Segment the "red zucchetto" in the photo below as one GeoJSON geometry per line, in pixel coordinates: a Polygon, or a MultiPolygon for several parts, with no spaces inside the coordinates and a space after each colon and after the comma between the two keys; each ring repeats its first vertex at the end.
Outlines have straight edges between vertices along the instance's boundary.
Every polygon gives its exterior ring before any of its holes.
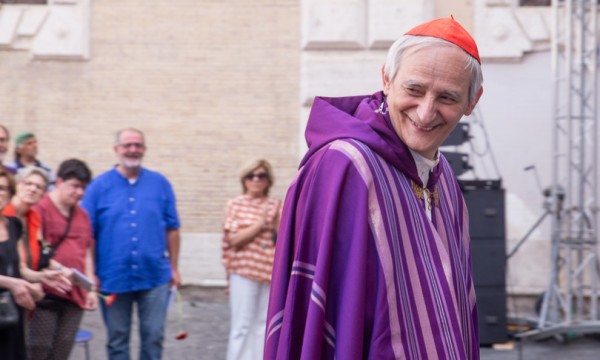
{"type": "Polygon", "coordinates": [[[480,63],[481,63],[477,46],[474,40],[468,32],[451,16],[451,18],[439,18],[417,26],[405,33],[405,35],[426,36],[439,38],[450,42],[460,47],[474,58],[480,63]]]}

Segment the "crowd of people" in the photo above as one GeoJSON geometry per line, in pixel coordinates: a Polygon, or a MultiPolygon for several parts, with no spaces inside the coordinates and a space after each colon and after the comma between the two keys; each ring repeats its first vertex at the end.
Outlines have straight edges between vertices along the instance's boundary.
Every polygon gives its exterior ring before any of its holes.
{"type": "MultiPolygon", "coordinates": [[[[50,167],[37,158],[37,140],[32,132],[20,133],[15,140],[15,160],[5,165],[1,161],[8,151],[9,131],[0,125],[0,207],[2,215],[0,223],[0,290],[11,294],[18,309],[18,322],[6,327],[0,324],[0,348],[6,349],[8,360],[68,359],[85,310],[94,310],[100,306],[107,331],[107,354],[109,359],[130,359],[129,339],[134,303],[137,308],[141,332],[140,359],[161,359],[166,313],[171,289],[181,284],[178,263],[180,240],[178,216],[174,191],[165,176],[140,166],[146,149],[143,132],[129,127],[117,132],[114,149],[119,162],[114,168],[94,178],[86,163],[76,158],[62,161],[55,176],[50,167]],[[103,294],[116,294],[114,302],[99,301],[103,294]],[[73,274],[82,274],[89,284],[73,274]]],[[[240,178],[242,194],[228,202],[224,223],[223,260],[228,273],[232,322],[227,359],[257,359],[262,358],[268,296],[281,203],[278,199],[269,197],[269,191],[275,180],[269,161],[258,159],[243,167],[240,178]]]]}
{"type": "MultiPolygon", "coordinates": [[[[24,132],[15,138],[15,161],[0,166],[0,331],[0,346],[3,360],[68,360],[85,310],[95,310],[99,304],[108,333],[107,352],[109,359],[130,359],[129,336],[134,303],[137,308],[141,331],[140,359],[161,359],[165,321],[170,290],[180,285],[178,262],[180,241],[178,216],[174,191],[165,176],[141,166],[146,147],[143,131],[127,127],[117,132],[113,149],[118,161],[115,167],[94,178],[86,163],[78,158],[62,161],[56,173],[37,158],[37,140],[32,132],[24,132]]],[[[0,165],[7,152],[10,138],[8,129],[0,125],[0,165]]]]}
{"type": "MultiPolygon", "coordinates": [[[[127,128],[117,132],[114,147],[118,163],[114,168],[94,178],[86,163],[78,158],[62,161],[56,173],[37,158],[38,149],[36,137],[32,132],[20,133],[15,140],[15,160],[6,165],[2,163],[10,141],[8,129],[0,124],[0,293],[10,294],[17,308],[19,320],[13,324],[0,324],[0,346],[8,360],[68,360],[85,310],[101,309],[108,336],[106,346],[108,359],[130,359],[129,338],[135,303],[140,326],[140,360],[161,359],[166,315],[170,291],[180,285],[179,265],[180,225],[174,192],[168,180],[160,173],[141,167],[146,148],[144,133],[137,129],[127,128]],[[100,301],[109,294],[116,294],[113,302],[100,301]]],[[[260,159],[247,164],[242,170],[240,178],[242,194],[228,202],[224,223],[223,260],[228,273],[232,321],[228,359],[257,359],[262,358],[267,305],[281,202],[268,196],[274,177],[270,162],[260,159]]]]}

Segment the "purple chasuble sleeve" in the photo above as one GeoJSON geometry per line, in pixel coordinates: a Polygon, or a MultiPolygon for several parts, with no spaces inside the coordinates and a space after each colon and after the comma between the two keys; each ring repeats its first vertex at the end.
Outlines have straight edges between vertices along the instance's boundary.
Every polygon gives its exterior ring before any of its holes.
{"type": "Polygon", "coordinates": [[[427,219],[424,208],[411,190],[408,178],[361,143],[351,140],[338,140],[317,151],[299,172],[286,196],[275,256],[267,322],[264,359],[479,359],[474,290],[471,279],[468,224],[464,202],[451,171],[444,160],[445,172],[439,181],[440,203],[433,211],[433,222],[427,219]]]}
{"type": "Polygon", "coordinates": [[[342,153],[332,152],[320,160],[317,166],[304,168],[286,196],[297,201],[286,202],[280,231],[286,229],[278,236],[285,238],[278,248],[272,283],[270,310],[285,308],[284,312],[278,315],[269,313],[268,319],[285,317],[284,326],[274,334],[268,334],[266,358],[281,359],[289,358],[306,359],[333,358],[363,358],[363,336],[373,329],[365,329],[365,324],[373,322],[373,314],[367,308],[373,309],[373,303],[367,304],[367,293],[374,291],[375,285],[367,283],[367,275],[375,272],[375,249],[371,246],[372,242],[353,240],[370,238],[368,215],[367,192],[361,177],[342,153]],[[280,352],[270,353],[278,349],[268,344],[288,343],[278,348],[280,352]]]}

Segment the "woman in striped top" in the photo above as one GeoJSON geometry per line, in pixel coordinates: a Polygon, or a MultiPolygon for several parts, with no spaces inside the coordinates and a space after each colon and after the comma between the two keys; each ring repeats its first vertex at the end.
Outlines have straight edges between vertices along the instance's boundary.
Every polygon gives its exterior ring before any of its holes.
{"type": "Polygon", "coordinates": [[[281,203],[278,199],[270,198],[268,194],[274,180],[270,164],[266,160],[260,159],[251,162],[243,168],[240,177],[243,193],[228,202],[224,224],[223,249],[223,262],[228,274],[229,280],[231,319],[231,326],[227,356],[227,360],[252,359],[262,359],[268,299],[275,246],[275,234],[278,226],[281,203]]]}

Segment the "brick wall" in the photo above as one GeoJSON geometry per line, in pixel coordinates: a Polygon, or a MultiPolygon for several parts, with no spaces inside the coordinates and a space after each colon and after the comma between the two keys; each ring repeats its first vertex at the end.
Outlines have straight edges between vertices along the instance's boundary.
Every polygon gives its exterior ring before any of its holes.
{"type": "Polygon", "coordinates": [[[265,157],[272,161],[277,179],[272,194],[282,198],[298,164],[299,70],[299,3],[291,0],[221,1],[200,0],[160,1],[123,0],[93,2],[92,7],[91,60],[85,61],[31,60],[28,52],[0,51],[0,123],[7,125],[14,135],[23,130],[35,131],[40,145],[40,158],[55,167],[66,158],[77,157],[88,162],[95,174],[105,171],[115,163],[112,147],[115,130],[125,126],[135,126],[145,131],[148,148],[145,165],[166,174],[175,188],[183,224],[185,260],[182,264],[194,283],[223,275],[218,266],[219,249],[217,241],[226,200],[239,193],[238,169],[248,158],[265,157]],[[195,253],[207,261],[194,262],[195,253]]]}

